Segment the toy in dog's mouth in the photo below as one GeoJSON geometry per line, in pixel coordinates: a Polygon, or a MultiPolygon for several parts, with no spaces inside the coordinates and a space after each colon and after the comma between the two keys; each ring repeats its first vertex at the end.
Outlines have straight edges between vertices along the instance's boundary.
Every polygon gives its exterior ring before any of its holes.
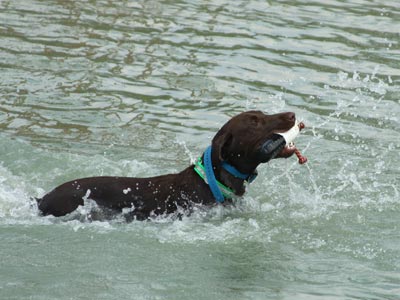
{"type": "Polygon", "coordinates": [[[300,165],[307,162],[307,158],[301,155],[300,151],[295,147],[293,140],[298,136],[300,132],[305,126],[303,122],[298,122],[296,121],[294,126],[286,132],[274,132],[260,147],[257,152],[257,157],[258,161],[264,163],[269,161],[275,158],[288,158],[294,154],[298,157],[300,165]]]}
{"type": "Polygon", "coordinates": [[[300,153],[300,152],[295,145],[293,141],[299,134],[301,130],[305,128],[305,126],[303,122],[296,122],[296,124],[289,130],[285,132],[281,133],[275,133],[278,135],[282,136],[287,144],[284,147],[276,157],[279,157],[286,158],[291,156],[295,153],[298,158],[299,164],[303,164],[307,162],[307,158],[300,153]]]}

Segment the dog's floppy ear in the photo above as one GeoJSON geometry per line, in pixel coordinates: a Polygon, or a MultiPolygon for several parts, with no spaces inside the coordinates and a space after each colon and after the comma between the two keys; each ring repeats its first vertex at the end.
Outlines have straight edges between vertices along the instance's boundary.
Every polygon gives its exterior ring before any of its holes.
{"type": "Polygon", "coordinates": [[[226,154],[227,149],[231,143],[233,138],[232,134],[227,130],[223,127],[216,135],[212,140],[212,144],[213,152],[217,154],[220,161],[224,161],[227,157],[227,152],[226,154]]]}

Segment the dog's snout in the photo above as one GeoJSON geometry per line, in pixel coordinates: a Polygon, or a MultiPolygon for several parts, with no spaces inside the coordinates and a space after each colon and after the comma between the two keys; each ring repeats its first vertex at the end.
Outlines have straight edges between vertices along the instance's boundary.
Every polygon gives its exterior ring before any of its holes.
{"type": "Polygon", "coordinates": [[[296,116],[295,113],[291,112],[286,113],[286,116],[285,116],[288,121],[294,122],[296,120],[296,116]]]}

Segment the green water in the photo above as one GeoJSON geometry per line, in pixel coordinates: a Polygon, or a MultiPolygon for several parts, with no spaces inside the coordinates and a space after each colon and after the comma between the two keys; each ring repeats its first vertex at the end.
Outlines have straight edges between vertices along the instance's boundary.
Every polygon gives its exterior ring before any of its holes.
{"type": "Polygon", "coordinates": [[[82,1],[42,0],[0,1],[0,299],[348,299],[400,299],[400,199],[399,194],[400,170],[400,87],[400,4],[397,0],[305,1],[82,1]],[[231,116],[249,109],[258,109],[268,112],[294,111],[308,127],[296,143],[310,161],[304,166],[298,165],[295,158],[274,161],[259,168],[259,176],[235,207],[203,209],[180,221],[163,218],[150,222],[125,223],[120,220],[88,222],[86,206],[66,218],[39,217],[30,196],[40,196],[62,182],[80,177],[101,175],[150,176],[179,171],[204,151],[215,133],[231,116]]]}

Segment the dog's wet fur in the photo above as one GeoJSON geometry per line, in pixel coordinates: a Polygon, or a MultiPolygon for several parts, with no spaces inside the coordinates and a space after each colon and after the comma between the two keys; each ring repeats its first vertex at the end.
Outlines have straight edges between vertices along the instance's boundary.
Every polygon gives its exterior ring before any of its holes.
{"type": "MultiPolygon", "coordinates": [[[[64,216],[76,210],[78,206],[84,205],[84,199],[90,199],[96,203],[99,208],[104,208],[108,215],[112,213],[118,214],[125,210],[129,210],[130,219],[144,220],[154,216],[174,213],[179,209],[187,209],[193,204],[210,206],[217,204],[209,187],[204,181],[194,170],[193,164],[179,173],[147,178],[121,177],[112,176],[92,177],[73,180],[60,185],[37,201],[39,210],[42,215],[64,216]]],[[[251,174],[255,172],[258,165],[263,162],[259,154],[260,148],[274,133],[285,132],[294,126],[296,119],[295,114],[290,112],[268,115],[258,111],[248,111],[239,114],[230,119],[217,133],[212,140],[212,162],[216,179],[233,190],[237,196],[242,196],[245,191],[244,180],[233,176],[220,166],[224,160],[243,173],[251,174]]],[[[289,157],[294,153],[290,148],[284,147],[275,158],[289,157]]]]}

